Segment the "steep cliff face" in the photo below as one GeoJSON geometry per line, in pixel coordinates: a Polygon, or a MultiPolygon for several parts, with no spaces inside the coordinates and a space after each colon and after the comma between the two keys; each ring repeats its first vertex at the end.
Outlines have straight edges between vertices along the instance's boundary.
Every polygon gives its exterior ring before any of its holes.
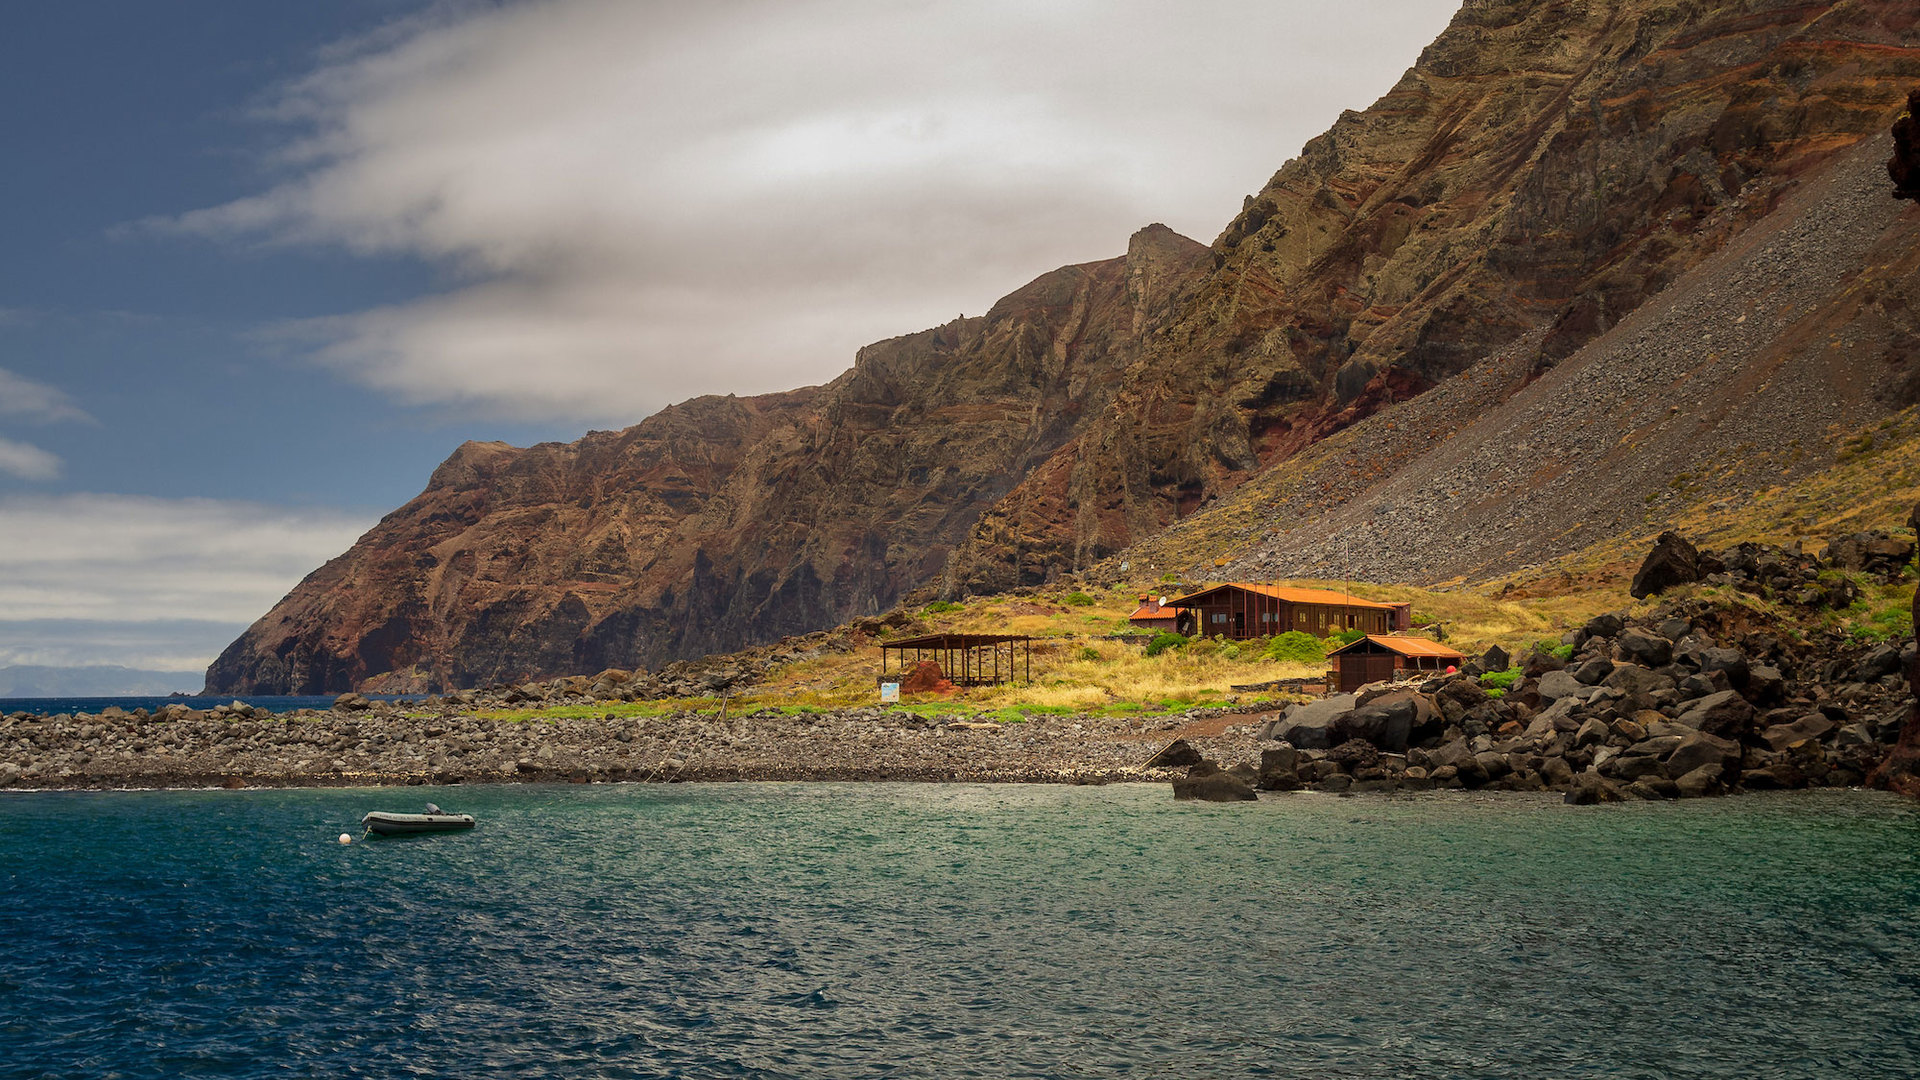
{"type": "Polygon", "coordinates": [[[1845,0],[1827,3],[1471,0],[1393,90],[1365,112],[1347,114],[1272,178],[1212,245],[1215,269],[1129,372],[1108,409],[984,518],[947,568],[950,591],[991,591],[1093,563],[1231,492],[1256,472],[1523,339],[1536,372],[1572,353],[1773,209],[1798,175],[1869,134],[1883,132],[1920,70],[1920,7],[1898,0],[1845,0]]]}
{"type": "Polygon", "coordinates": [[[988,314],[865,347],[851,370],[826,386],[751,398],[703,398],[676,405],[627,430],[525,449],[469,442],[436,470],[425,491],[303,582],[223,653],[208,672],[209,692],[328,692],[356,688],[419,689],[468,686],[614,667],[647,666],[805,631],[890,607],[902,593],[932,578],[979,515],[1104,408],[1118,376],[1207,266],[1207,248],[1157,225],[1135,234],[1125,257],[1055,270],[1000,301],[988,314]]]}

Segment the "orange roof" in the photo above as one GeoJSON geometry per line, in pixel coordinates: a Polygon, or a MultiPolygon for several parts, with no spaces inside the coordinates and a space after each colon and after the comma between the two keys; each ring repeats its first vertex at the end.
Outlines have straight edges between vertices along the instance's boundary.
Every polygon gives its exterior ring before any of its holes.
{"type": "Polygon", "coordinates": [[[1147,620],[1172,620],[1178,617],[1178,612],[1168,607],[1150,608],[1144,606],[1139,608],[1129,616],[1130,620],[1142,621],[1147,620]]]}
{"type": "Polygon", "coordinates": [[[1234,588],[1292,603],[1326,605],[1391,611],[1396,605],[1372,601],[1330,590],[1291,587],[1260,583],[1229,582],[1203,589],[1181,597],[1169,599],[1167,607],[1184,606],[1199,598],[1226,588],[1234,588]]]}
{"type": "Polygon", "coordinates": [[[1452,648],[1424,638],[1377,635],[1366,636],[1330,652],[1329,656],[1340,654],[1354,648],[1364,642],[1370,642],[1405,656],[1428,656],[1464,660],[1465,655],[1452,648]]]}

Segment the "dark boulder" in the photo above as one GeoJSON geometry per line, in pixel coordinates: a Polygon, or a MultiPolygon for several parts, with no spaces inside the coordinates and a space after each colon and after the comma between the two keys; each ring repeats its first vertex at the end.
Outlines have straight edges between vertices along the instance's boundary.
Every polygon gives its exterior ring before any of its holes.
{"type": "Polygon", "coordinates": [[[1726,739],[1739,740],[1751,729],[1755,713],[1754,707],[1736,692],[1729,690],[1707,696],[1690,703],[1676,719],[1679,724],[1726,739]]]}
{"type": "Polygon", "coordinates": [[[1420,711],[1412,700],[1404,697],[1398,700],[1376,702],[1355,710],[1334,720],[1328,728],[1329,739],[1337,745],[1352,740],[1362,740],[1381,750],[1397,753],[1405,751],[1420,711]]]}
{"type": "Polygon", "coordinates": [[[1231,772],[1215,771],[1173,780],[1172,785],[1174,798],[1178,800],[1221,802],[1254,801],[1258,798],[1257,793],[1240,777],[1231,772]]]}
{"type": "Polygon", "coordinates": [[[1284,720],[1275,728],[1274,733],[1277,738],[1301,749],[1328,749],[1336,744],[1331,732],[1332,725],[1354,709],[1356,701],[1354,694],[1340,694],[1290,708],[1284,720]]]}
{"type": "Polygon", "coordinates": [[[1854,679],[1861,682],[1873,682],[1888,675],[1895,674],[1901,671],[1901,662],[1900,651],[1892,645],[1882,644],[1867,654],[1856,667],[1853,674],[1854,679]]]}
{"type": "Polygon", "coordinates": [[[1611,638],[1619,633],[1626,625],[1625,617],[1619,613],[1604,613],[1591,618],[1584,626],[1582,631],[1587,638],[1611,638]]]}
{"type": "Polygon", "coordinates": [[[1739,767],[1742,760],[1742,749],[1738,743],[1699,731],[1695,731],[1683,737],[1664,762],[1664,770],[1667,777],[1679,782],[1687,775],[1704,768],[1711,768],[1716,779],[1739,767]]]}
{"type": "Polygon", "coordinates": [[[1673,643],[1667,639],[1637,628],[1629,627],[1615,637],[1614,648],[1617,659],[1651,668],[1663,667],[1672,661],[1673,643]]]}
{"type": "Polygon", "coordinates": [[[1258,775],[1257,785],[1261,790],[1280,791],[1295,791],[1304,786],[1298,774],[1300,755],[1297,749],[1289,746],[1263,750],[1258,775]]]}
{"type": "Polygon", "coordinates": [[[1699,552],[1688,540],[1671,530],[1661,534],[1632,580],[1629,593],[1636,599],[1642,599],[1678,586],[1698,581],[1702,577],[1699,552]]]}
{"type": "Polygon", "coordinates": [[[1184,739],[1176,739],[1147,761],[1143,767],[1149,768],[1170,767],[1189,767],[1201,765],[1203,760],[1200,754],[1184,739]]]}
{"type": "Polygon", "coordinates": [[[1480,658],[1480,662],[1484,670],[1488,672],[1504,671],[1513,665],[1509,652],[1496,645],[1487,649],[1480,658]]]}

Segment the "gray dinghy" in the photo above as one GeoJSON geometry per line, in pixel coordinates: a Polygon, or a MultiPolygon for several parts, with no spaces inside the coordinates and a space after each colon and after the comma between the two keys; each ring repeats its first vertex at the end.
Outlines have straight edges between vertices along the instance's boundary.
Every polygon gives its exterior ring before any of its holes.
{"type": "Polygon", "coordinates": [[[362,824],[369,833],[384,836],[445,832],[474,828],[476,820],[469,814],[447,814],[436,805],[428,804],[425,813],[411,813],[369,812],[362,818],[362,824]]]}

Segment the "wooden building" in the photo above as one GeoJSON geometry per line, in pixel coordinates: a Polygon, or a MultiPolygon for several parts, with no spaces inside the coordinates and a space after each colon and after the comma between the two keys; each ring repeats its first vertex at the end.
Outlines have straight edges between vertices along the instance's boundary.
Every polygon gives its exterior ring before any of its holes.
{"type": "Polygon", "coordinates": [[[1424,638],[1370,634],[1328,653],[1333,666],[1338,692],[1351,692],[1366,684],[1392,679],[1402,671],[1441,671],[1464,663],[1466,656],[1452,648],[1424,638]]]}
{"type": "Polygon", "coordinates": [[[1362,599],[1336,591],[1255,583],[1236,582],[1217,585],[1167,601],[1167,606],[1184,610],[1180,632],[1208,636],[1220,635],[1237,640],[1274,635],[1296,630],[1320,637],[1352,630],[1385,635],[1391,628],[1396,606],[1362,599]]]}
{"type": "Polygon", "coordinates": [[[1133,629],[1151,632],[1175,631],[1177,619],[1181,613],[1178,609],[1167,606],[1167,597],[1157,597],[1147,594],[1140,594],[1138,607],[1128,618],[1133,629]]]}

